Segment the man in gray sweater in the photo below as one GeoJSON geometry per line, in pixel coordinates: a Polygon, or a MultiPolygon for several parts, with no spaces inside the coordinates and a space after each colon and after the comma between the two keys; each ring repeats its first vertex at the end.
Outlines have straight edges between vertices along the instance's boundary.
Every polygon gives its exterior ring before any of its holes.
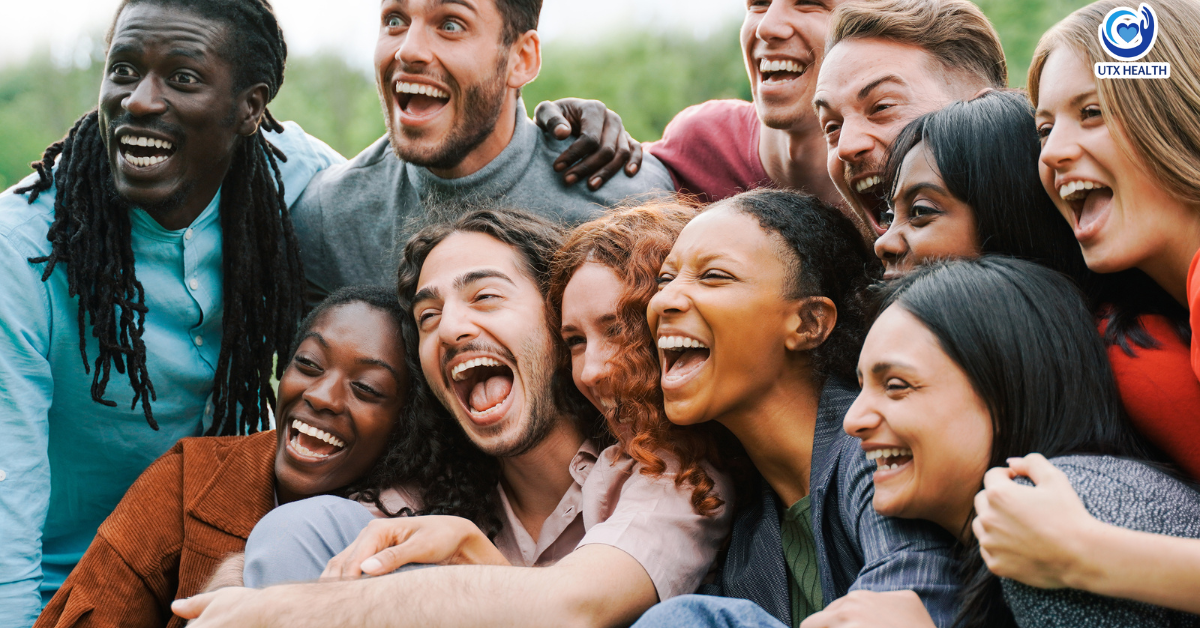
{"type": "Polygon", "coordinates": [[[537,76],[541,63],[539,35],[536,31],[542,0],[383,0],[380,10],[380,29],[375,58],[376,76],[388,133],[346,164],[327,169],[312,180],[291,210],[308,281],[307,300],[312,304],[343,285],[363,283],[393,285],[402,243],[425,222],[427,216],[470,205],[473,200],[502,201],[508,205],[575,225],[622,201],[659,195],[673,190],[672,180],[662,163],[647,155],[636,176],[615,178],[598,191],[566,184],[552,165],[570,142],[543,134],[527,116],[520,95],[521,88],[537,76]]]}

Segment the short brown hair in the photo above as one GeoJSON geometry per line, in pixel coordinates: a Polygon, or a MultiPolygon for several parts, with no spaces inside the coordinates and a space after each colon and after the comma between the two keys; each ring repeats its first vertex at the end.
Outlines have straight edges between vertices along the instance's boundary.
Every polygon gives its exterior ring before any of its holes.
{"type": "Polygon", "coordinates": [[[1002,88],[1007,87],[1007,69],[1004,52],[996,31],[982,11],[969,0],[864,0],[841,5],[832,13],[829,39],[826,51],[842,41],[863,38],[878,38],[923,48],[949,69],[969,72],[986,80],[991,87],[1002,88]]]}

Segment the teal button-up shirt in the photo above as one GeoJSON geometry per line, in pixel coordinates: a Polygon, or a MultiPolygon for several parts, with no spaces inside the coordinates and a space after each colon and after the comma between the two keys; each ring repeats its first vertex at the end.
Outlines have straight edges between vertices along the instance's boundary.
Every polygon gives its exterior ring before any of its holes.
{"type": "MultiPolygon", "coordinates": [[[[0,628],[31,626],[43,604],[57,590],[90,543],[96,531],[139,475],[180,438],[199,435],[211,425],[213,383],[222,337],[223,302],[222,235],[218,211],[220,191],[189,228],[168,231],[141,209],[131,210],[131,229],[136,275],[145,289],[147,368],[158,398],[152,405],[160,430],[151,430],[139,405],[131,408],[133,393],[125,376],[114,371],[105,394],[117,407],[102,406],[91,399],[92,376],[85,372],[79,349],[78,298],[69,298],[64,268],[58,268],[45,283],[40,279],[46,264],[30,264],[27,259],[48,255],[51,247],[46,235],[53,220],[55,189],[50,189],[29,205],[27,195],[0,194],[0,559],[0,628]]],[[[268,136],[289,158],[281,167],[287,204],[293,203],[315,172],[345,159],[290,122],[285,133],[268,136]]],[[[98,353],[97,340],[89,334],[86,353],[93,366],[98,353]]]]}

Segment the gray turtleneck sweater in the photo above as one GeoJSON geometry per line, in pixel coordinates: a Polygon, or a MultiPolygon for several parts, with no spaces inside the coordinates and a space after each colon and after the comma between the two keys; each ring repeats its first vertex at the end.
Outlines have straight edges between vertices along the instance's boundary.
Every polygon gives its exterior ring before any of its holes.
{"type": "Polygon", "coordinates": [[[636,177],[618,174],[594,193],[581,182],[568,187],[551,165],[573,140],[557,140],[544,133],[526,116],[524,106],[519,104],[513,140],[497,158],[476,173],[457,179],[443,179],[418,166],[398,160],[385,136],[347,163],[326,169],[313,178],[291,209],[308,281],[307,299],[311,306],[339,287],[354,284],[394,285],[400,254],[407,239],[429,220],[460,209],[472,201],[495,201],[507,207],[526,210],[574,226],[627,199],[650,198],[674,190],[669,173],[660,162],[648,153],[636,177]]]}

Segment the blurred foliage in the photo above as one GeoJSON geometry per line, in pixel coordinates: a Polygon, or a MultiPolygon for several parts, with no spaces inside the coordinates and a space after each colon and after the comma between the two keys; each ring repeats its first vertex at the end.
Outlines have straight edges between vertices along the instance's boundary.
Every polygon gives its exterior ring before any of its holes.
{"type": "MultiPolygon", "coordinates": [[[[541,75],[523,91],[530,115],[539,101],[568,96],[600,99],[620,114],[633,136],[645,141],[656,139],[673,116],[686,106],[715,98],[750,98],[738,37],[739,22],[724,25],[701,39],[686,33],[626,32],[589,45],[560,40],[548,43],[544,50],[541,75]]],[[[96,105],[103,56],[98,36],[64,59],[54,59],[48,51],[35,54],[23,65],[0,69],[0,190],[12,185],[30,173],[29,162],[39,158],[46,146],[63,136],[77,118],[96,105]]],[[[383,134],[384,126],[373,78],[358,71],[332,53],[290,59],[285,84],[270,108],[278,119],[295,121],[345,155],[351,157],[383,134]]],[[[1011,85],[1023,86],[1030,57],[1040,34],[1071,11],[1087,3],[1083,0],[976,0],[996,25],[1007,50],[1011,85]]]]}

